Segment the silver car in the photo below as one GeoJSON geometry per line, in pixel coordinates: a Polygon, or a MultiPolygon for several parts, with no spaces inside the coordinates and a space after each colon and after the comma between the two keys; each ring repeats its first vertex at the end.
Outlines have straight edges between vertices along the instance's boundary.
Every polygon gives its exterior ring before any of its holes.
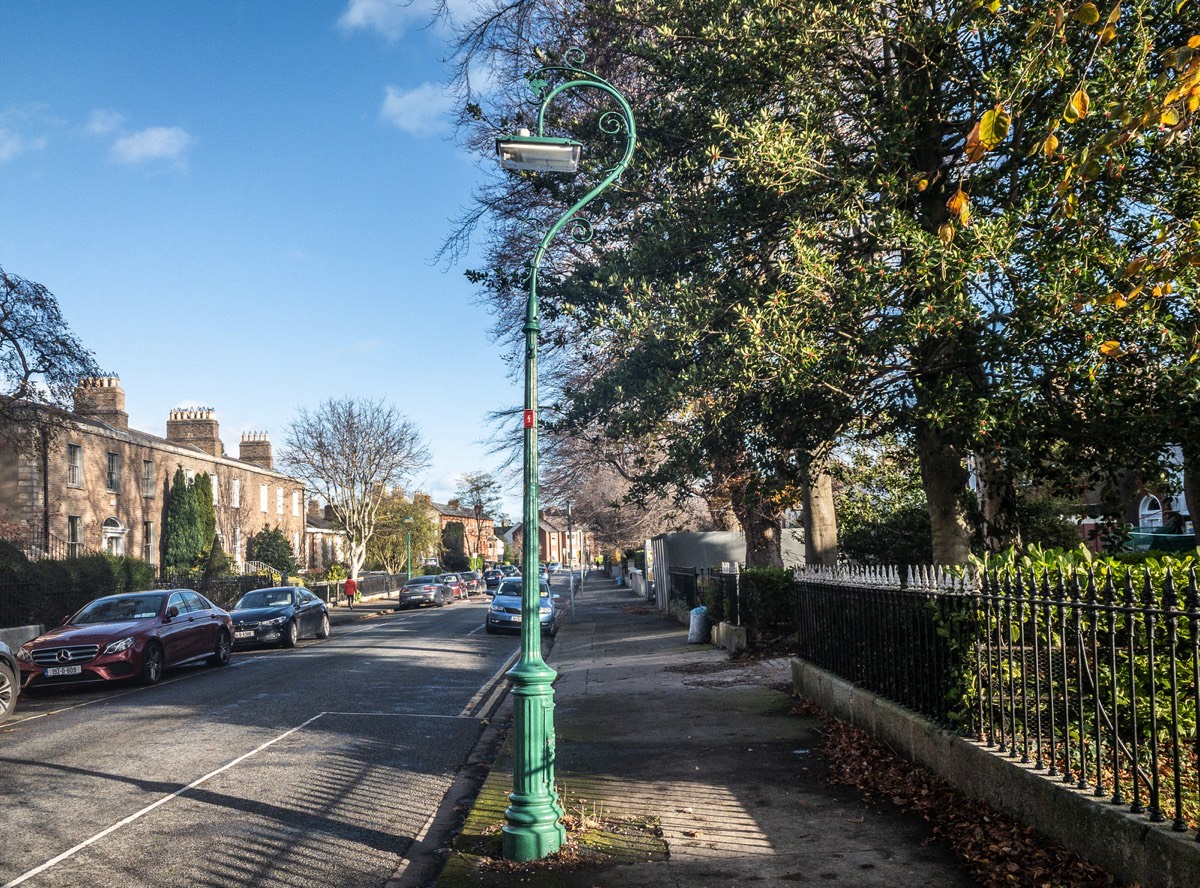
{"type": "MultiPolygon", "coordinates": [[[[520,631],[522,619],[522,605],[523,577],[513,577],[502,580],[489,606],[485,616],[485,631],[489,634],[495,634],[500,631],[520,631]]],[[[543,580],[540,584],[541,595],[539,603],[539,611],[542,633],[552,638],[556,635],[565,615],[551,594],[548,582],[543,580]]]]}
{"type": "Polygon", "coordinates": [[[428,605],[441,607],[453,601],[453,592],[441,580],[436,574],[425,576],[415,576],[408,580],[398,593],[398,608],[418,607],[428,605]]]}

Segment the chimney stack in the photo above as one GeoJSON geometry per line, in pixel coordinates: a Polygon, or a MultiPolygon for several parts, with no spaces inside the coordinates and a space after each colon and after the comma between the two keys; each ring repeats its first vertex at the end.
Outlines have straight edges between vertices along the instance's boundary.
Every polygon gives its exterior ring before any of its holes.
{"type": "Polygon", "coordinates": [[[267,432],[244,432],[241,437],[239,456],[241,461],[257,465],[263,468],[273,471],[273,463],[272,448],[267,432]]]}
{"type": "Polygon", "coordinates": [[[223,446],[219,437],[219,429],[213,408],[207,407],[175,409],[170,411],[167,426],[167,440],[173,443],[193,446],[215,457],[220,457],[223,453],[223,446]]]}
{"type": "Polygon", "coordinates": [[[125,395],[120,385],[119,377],[91,377],[81,380],[75,391],[74,400],[75,412],[79,415],[97,419],[116,429],[128,430],[128,415],[125,410],[125,395]]]}

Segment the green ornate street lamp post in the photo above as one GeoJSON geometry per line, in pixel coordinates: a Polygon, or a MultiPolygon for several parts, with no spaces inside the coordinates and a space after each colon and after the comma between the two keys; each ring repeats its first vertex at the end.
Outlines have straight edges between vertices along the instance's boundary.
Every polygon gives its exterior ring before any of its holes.
{"type": "Polygon", "coordinates": [[[547,66],[529,75],[529,85],[539,106],[536,136],[523,129],[517,136],[497,140],[497,151],[504,169],[524,171],[576,172],[582,151],[581,142],[544,136],[546,110],[556,97],[569,90],[590,89],[605,93],[616,101],[620,111],[606,111],[599,119],[600,130],[607,135],[626,134],[625,151],[616,165],[607,170],[603,179],[545,231],[530,263],[528,299],[525,324],[524,465],[521,654],[518,664],[507,674],[514,688],[514,784],[502,837],[503,855],[518,862],[539,859],[560,849],[566,834],[559,820],[563,814],[554,785],[555,744],[552,683],[557,675],[541,657],[537,424],[537,362],[539,323],[537,292],[537,274],[550,242],[572,221],[571,236],[581,243],[591,238],[592,223],[576,214],[619,178],[632,157],[637,138],[631,108],[620,92],[602,77],[578,67],[585,61],[581,51],[569,50],[562,65],[547,66]]]}
{"type": "Polygon", "coordinates": [[[411,565],[411,541],[413,518],[409,516],[402,519],[406,529],[406,563],[407,579],[411,580],[412,576],[411,565]]]}

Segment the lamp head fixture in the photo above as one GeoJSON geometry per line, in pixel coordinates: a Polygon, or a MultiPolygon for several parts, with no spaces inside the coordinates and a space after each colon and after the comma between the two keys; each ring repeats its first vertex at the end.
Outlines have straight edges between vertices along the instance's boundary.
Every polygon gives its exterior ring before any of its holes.
{"type": "Polygon", "coordinates": [[[517,134],[503,139],[497,139],[496,146],[502,168],[517,171],[542,171],[572,173],[576,172],[581,158],[582,143],[573,139],[551,138],[530,135],[529,129],[521,128],[517,134]]]}

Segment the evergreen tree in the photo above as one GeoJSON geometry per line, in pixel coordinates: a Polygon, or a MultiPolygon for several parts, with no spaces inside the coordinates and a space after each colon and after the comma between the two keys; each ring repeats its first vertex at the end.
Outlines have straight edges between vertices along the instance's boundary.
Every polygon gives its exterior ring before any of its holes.
{"type": "Polygon", "coordinates": [[[204,570],[202,577],[202,588],[206,588],[211,581],[230,575],[230,561],[223,549],[218,538],[214,535],[211,548],[205,561],[204,570]]]}
{"type": "Polygon", "coordinates": [[[165,568],[190,569],[204,546],[201,534],[200,516],[194,484],[188,481],[182,467],[178,467],[172,482],[164,531],[165,543],[165,568]]]}
{"type": "Polygon", "coordinates": [[[208,473],[201,473],[195,477],[194,487],[197,504],[199,522],[202,544],[206,548],[213,544],[216,533],[216,523],[212,479],[208,473]]]}
{"type": "Polygon", "coordinates": [[[298,572],[292,548],[281,528],[277,526],[272,528],[265,528],[250,539],[248,546],[248,560],[264,562],[285,576],[298,572]]]}

